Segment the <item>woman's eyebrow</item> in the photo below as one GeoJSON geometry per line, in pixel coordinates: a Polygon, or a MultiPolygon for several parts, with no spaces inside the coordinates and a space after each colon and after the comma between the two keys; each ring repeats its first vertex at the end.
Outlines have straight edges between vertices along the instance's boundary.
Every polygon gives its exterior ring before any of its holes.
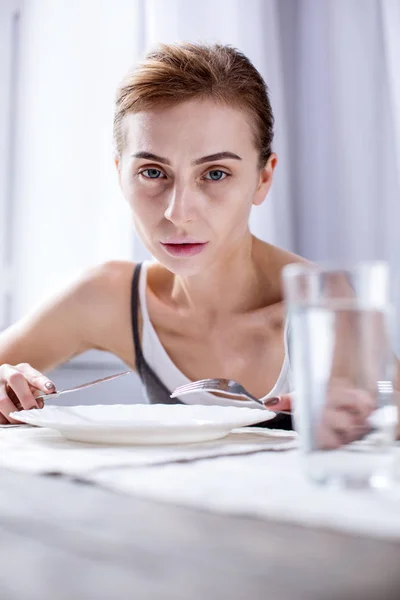
{"type": "Polygon", "coordinates": [[[143,151],[132,154],[131,156],[134,158],[153,160],[153,161],[162,163],[167,165],[171,165],[171,162],[167,159],[149,152],[143,151]]]}
{"type": "Polygon", "coordinates": [[[221,152],[210,155],[197,159],[192,163],[194,166],[209,162],[214,162],[223,159],[229,159],[242,160],[241,157],[233,153],[228,151],[223,151],[225,152],[221,152]]]}
{"type": "MultiPolygon", "coordinates": [[[[228,151],[223,151],[225,152],[221,152],[199,158],[192,162],[192,165],[195,166],[210,162],[214,162],[222,159],[226,159],[243,160],[240,156],[228,151]]],[[[152,160],[167,165],[171,165],[171,163],[168,159],[146,151],[142,151],[130,155],[134,158],[152,160]]]]}

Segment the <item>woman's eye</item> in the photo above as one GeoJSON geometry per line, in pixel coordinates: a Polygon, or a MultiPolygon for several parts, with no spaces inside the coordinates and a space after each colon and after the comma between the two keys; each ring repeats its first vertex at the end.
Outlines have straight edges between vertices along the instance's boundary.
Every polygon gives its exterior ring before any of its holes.
{"type": "Polygon", "coordinates": [[[219,170],[210,170],[204,178],[205,179],[213,181],[219,181],[224,179],[229,175],[223,171],[219,170]]]}
{"type": "Polygon", "coordinates": [[[141,171],[140,174],[141,175],[148,179],[157,179],[164,178],[164,173],[158,169],[153,168],[149,168],[141,171]]]}

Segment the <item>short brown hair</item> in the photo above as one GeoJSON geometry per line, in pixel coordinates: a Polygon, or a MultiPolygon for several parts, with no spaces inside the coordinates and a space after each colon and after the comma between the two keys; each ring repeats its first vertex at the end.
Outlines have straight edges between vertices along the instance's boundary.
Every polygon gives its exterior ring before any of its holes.
{"type": "Polygon", "coordinates": [[[114,121],[114,139],[117,152],[121,153],[124,145],[123,122],[125,115],[151,109],[161,105],[172,105],[196,98],[212,99],[219,103],[243,109],[251,115],[254,124],[255,144],[259,151],[261,166],[265,164],[272,151],[273,131],[274,119],[267,86],[261,75],[246,56],[238,50],[230,46],[217,44],[209,45],[185,42],[173,44],[162,44],[148,54],[144,61],[135,68],[123,81],[117,91],[114,121]]]}

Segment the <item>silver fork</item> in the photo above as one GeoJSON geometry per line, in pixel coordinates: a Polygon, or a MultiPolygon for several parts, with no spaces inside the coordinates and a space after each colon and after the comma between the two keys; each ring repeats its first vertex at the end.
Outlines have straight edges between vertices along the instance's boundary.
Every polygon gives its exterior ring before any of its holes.
{"type": "MultiPolygon", "coordinates": [[[[268,399],[264,402],[250,394],[242,385],[235,381],[230,379],[216,378],[211,378],[188,383],[177,388],[171,393],[171,398],[203,391],[214,392],[218,392],[226,396],[233,397],[239,397],[254,401],[268,410],[275,410],[269,407],[277,403],[277,398],[273,397],[268,399]]],[[[290,411],[273,411],[277,413],[291,415],[290,411]]]]}

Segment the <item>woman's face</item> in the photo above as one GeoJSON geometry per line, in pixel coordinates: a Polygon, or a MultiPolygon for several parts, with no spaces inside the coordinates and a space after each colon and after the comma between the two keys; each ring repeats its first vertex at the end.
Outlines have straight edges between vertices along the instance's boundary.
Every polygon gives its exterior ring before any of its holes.
{"type": "Polygon", "coordinates": [[[209,100],[193,100],[181,104],[127,115],[125,119],[125,148],[117,163],[122,190],[131,207],[137,232],[152,255],[174,273],[182,275],[193,275],[233,254],[248,233],[248,219],[252,204],[261,204],[271,184],[276,157],[272,155],[263,171],[259,167],[259,156],[254,144],[249,118],[242,110],[219,105],[209,100]]]}

